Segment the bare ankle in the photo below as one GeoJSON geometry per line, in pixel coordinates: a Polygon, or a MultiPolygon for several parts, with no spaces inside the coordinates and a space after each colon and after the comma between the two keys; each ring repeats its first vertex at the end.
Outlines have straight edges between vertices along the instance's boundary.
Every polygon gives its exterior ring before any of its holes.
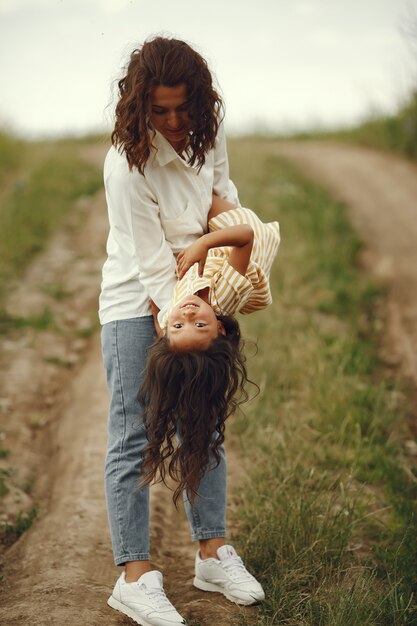
{"type": "Polygon", "coordinates": [[[200,557],[204,560],[210,558],[217,558],[217,552],[218,548],[222,547],[226,543],[224,537],[219,537],[217,538],[208,539],[204,540],[200,540],[199,545],[200,543],[200,557]]]}
{"type": "Polygon", "coordinates": [[[137,561],[127,562],[125,565],[125,580],[129,583],[137,581],[144,573],[151,571],[150,563],[149,559],[145,561],[137,561]]]}

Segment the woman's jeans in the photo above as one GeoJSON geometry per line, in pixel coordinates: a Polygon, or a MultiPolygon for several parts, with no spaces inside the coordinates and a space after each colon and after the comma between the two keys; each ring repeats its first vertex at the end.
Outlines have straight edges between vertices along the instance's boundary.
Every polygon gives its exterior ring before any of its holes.
{"type": "MultiPolygon", "coordinates": [[[[146,433],[143,425],[141,408],[137,398],[139,388],[143,380],[147,351],[154,338],[154,328],[152,315],[124,320],[109,322],[102,327],[102,347],[108,387],[111,395],[108,425],[108,447],[105,468],[105,480],[107,507],[115,563],[120,566],[129,561],[150,559],[149,504],[149,487],[138,488],[143,450],[147,443],[146,433]]],[[[207,472],[200,484],[193,507],[184,496],[184,506],[191,528],[192,541],[225,536],[226,496],[226,463],[224,447],[220,447],[221,461],[218,467],[207,472]]]]}

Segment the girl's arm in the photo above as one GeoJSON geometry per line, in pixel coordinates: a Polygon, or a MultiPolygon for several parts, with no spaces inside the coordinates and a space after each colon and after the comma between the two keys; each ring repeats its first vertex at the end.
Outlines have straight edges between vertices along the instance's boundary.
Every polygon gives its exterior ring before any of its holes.
{"type": "Polygon", "coordinates": [[[154,323],[155,331],[157,336],[160,337],[164,334],[159,324],[158,319],[158,314],[160,310],[154,302],[150,299],[149,301],[152,313],[154,323]]]}
{"type": "Polygon", "coordinates": [[[245,224],[241,224],[205,234],[179,254],[177,259],[178,267],[178,276],[181,279],[189,268],[195,263],[199,262],[199,277],[203,275],[204,267],[209,249],[218,247],[229,246],[233,247],[228,260],[230,265],[240,274],[245,275],[249,262],[253,244],[254,233],[252,227],[245,224]]]}

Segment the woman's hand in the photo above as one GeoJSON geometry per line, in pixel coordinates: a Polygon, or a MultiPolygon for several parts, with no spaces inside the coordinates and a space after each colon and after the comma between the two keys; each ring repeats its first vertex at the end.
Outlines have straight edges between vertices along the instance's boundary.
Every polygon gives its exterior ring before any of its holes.
{"type": "Polygon", "coordinates": [[[199,277],[202,277],[209,248],[205,241],[205,234],[195,242],[189,246],[179,254],[177,260],[178,274],[179,280],[183,277],[187,271],[194,263],[198,262],[198,273],[199,277]]]}

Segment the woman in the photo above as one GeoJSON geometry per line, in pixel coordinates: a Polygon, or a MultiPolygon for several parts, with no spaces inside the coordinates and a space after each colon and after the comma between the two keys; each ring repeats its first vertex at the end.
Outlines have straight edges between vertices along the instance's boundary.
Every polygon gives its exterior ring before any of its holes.
{"type": "MultiPolygon", "coordinates": [[[[161,573],[151,570],[149,548],[149,488],[139,489],[142,452],[147,442],[137,395],[142,380],[147,350],[154,338],[154,327],[149,300],[161,309],[169,302],[176,280],[176,254],[206,232],[212,193],[238,204],[236,189],[229,179],[228,162],[223,128],[221,124],[222,101],[213,87],[211,75],[203,58],[183,41],[157,36],[132,53],[126,76],[119,81],[120,98],[116,108],[116,120],[111,147],[105,160],[104,175],[110,227],[100,300],[103,355],[111,398],[109,413],[109,435],[105,474],[107,506],[115,563],[125,567],[108,601],[110,605],[144,625],[160,626],[185,623],[164,594],[161,573]]],[[[198,488],[199,495],[192,504],[185,499],[185,507],[191,528],[192,539],[200,543],[196,558],[196,581],[208,591],[219,591],[235,602],[249,605],[264,598],[262,588],[247,571],[231,546],[225,545],[226,465],[224,449],[220,447],[220,464],[206,473],[198,488]]]]}

